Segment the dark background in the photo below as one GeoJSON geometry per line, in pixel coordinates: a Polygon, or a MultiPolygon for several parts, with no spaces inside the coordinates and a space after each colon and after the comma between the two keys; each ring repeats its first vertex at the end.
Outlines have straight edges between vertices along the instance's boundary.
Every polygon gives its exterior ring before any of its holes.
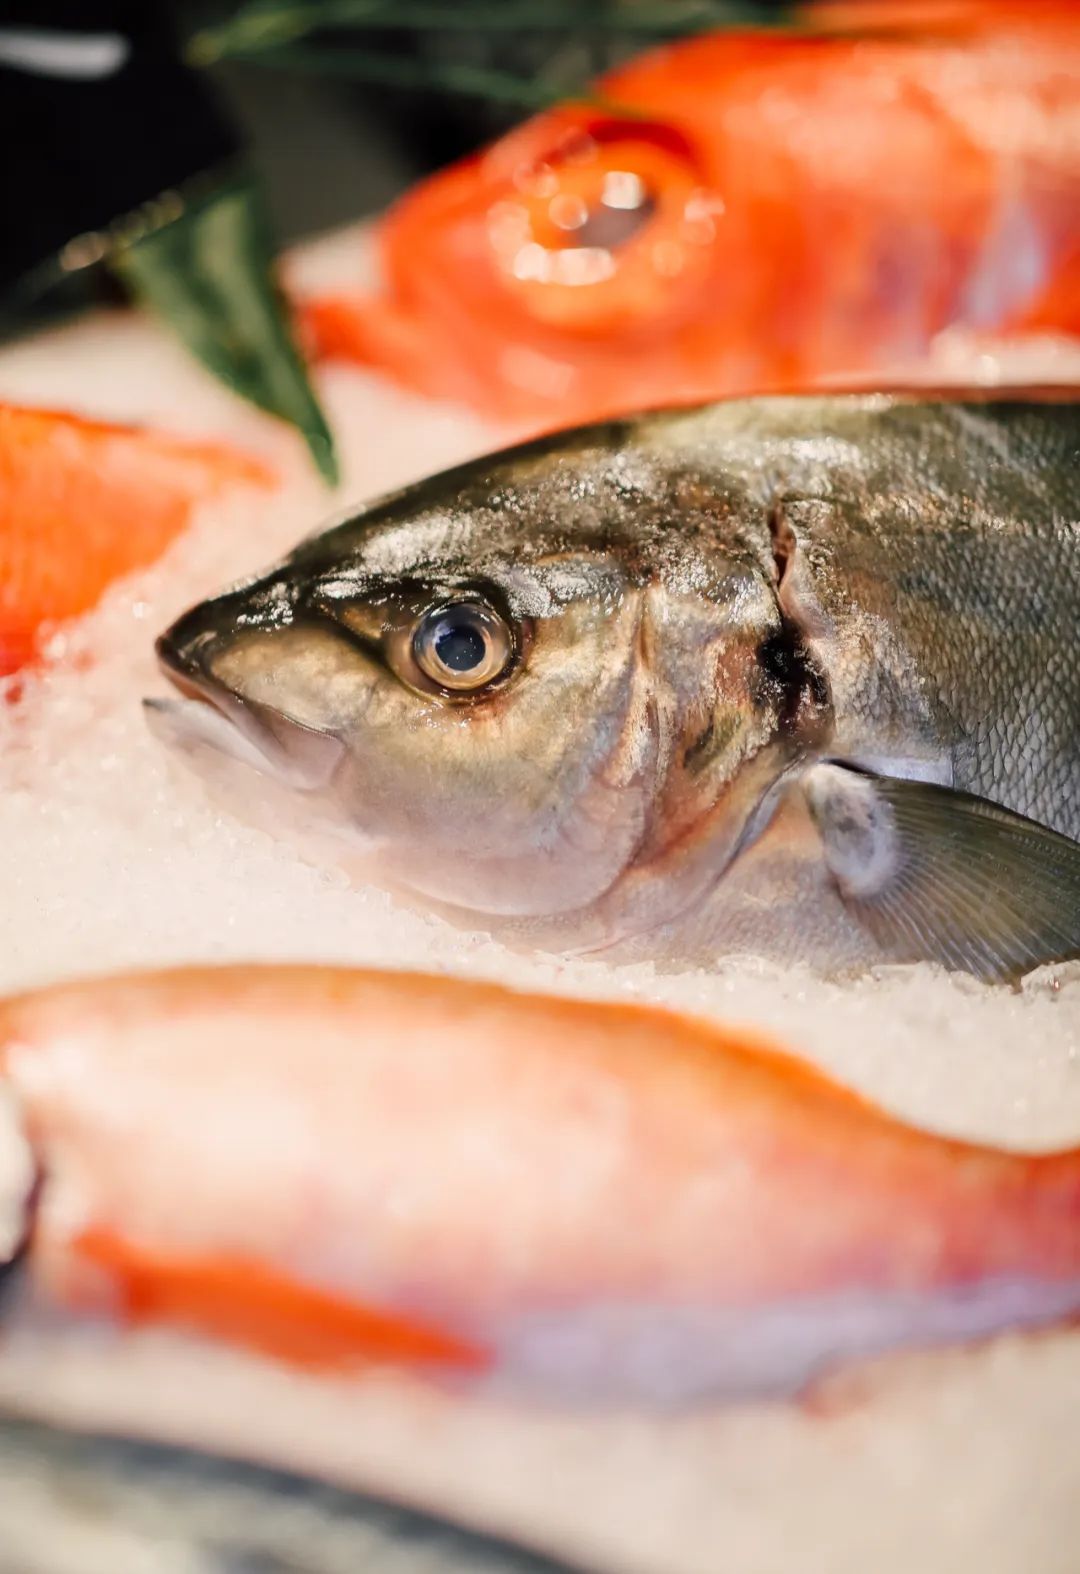
{"type": "MultiPolygon", "coordinates": [[[[100,234],[162,193],[232,165],[245,154],[263,182],[278,240],[285,243],[378,211],[418,178],[486,143],[532,112],[538,86],[557,97],[657,40],[626,30],[626,13],[637,4],[656,10],[679,0],[551,0],[570,22],[531,33],[490,26],[442,28],[430,24],[441,6],[489,13],[501,0],[427,0],[428,22],[422,27],[324,31],[300,42],[320,48],[334,69],[298,70],[282,52],[194,67],[186,48],[201,29],[230,21],[240,9],[239,0],[0,0],[0,44],[12,28],[58,35],[118,32],[132,47],[124,69],[95,81],[0,63],[0,331],[19,331],[33,316],[115,288],[103,269],[60,266],[62,248],[75,237],[100,234]],[[527,90],[521,101],[453,90],[444,80],[447,70],[482,70],[527,90]],[[370,79],[372,56],[395,71],[419,74],[424,85],[407,87],[370,79]],[[352,79],[337,68],[349,52],[364,54],[369,79],[352,79]]],[[[281,0],[302,10],[306,0],[281,0]]]]}
{"type": "Polygon", "coordinates": [[[201,28],[230,18],[239,7],[231,0],[0,0],[0,27],[66,33],[118,32],[134,41],[133,64],[118,77],[93,84],[45,78],[0,64],[0,255],[40,251],[47,213],[71,238],[186,177],[185,162],[204,166],[238,139],[246,145],[266,185],[279,233],[287,241],[377,210],[416,178],[490,140],[530,112],[529,107],[443,90],[436,79],[445,64],[495,68],[529,83],[543,70],[568,83],[580,82],[639,47],[610,24],[622,0],[579,0],[574,29],[525,35],[496,30],[394,29],[319,35],[320,47],[354,49],[408,63],[433,79],[423,88],[388,86],[291,69],[287,65],[233,61],[193,71],[184,63],[183,46],[201,28]]]}

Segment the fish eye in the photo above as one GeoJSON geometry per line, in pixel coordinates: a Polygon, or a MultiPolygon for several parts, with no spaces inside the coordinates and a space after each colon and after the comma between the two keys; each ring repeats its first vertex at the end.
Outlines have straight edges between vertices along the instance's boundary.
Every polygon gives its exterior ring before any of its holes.
{"type": "Polygon", "coordinates": [[[491,684],[505,673],[513,657],[515,648],[513,635],[505,620],[489,607],[478,601],[463,601],[430,609],[422,616],[415,629],[412,640],[412,653],[417,667],[428,680],[444,689],[460,692],[473,692],[491,684]]]}
{"type": "Polygon", "coordinates": [[[526,316],[566,331],[613,332],[647,320],[652,324],[691,317],[716,270],[718,227],[725,211],[721,194],[712,187],[708,168],[679,130],[661,123],[590,119],[527,149],[524,144],[486,218],[491,258],[500,287],[526,316]]]}
{"type": "Polygon", "coordinates": [[[600,188],[592,202],[578,194],[558,193],[549,204],[549,217],[557,229],[566,233],[565,246],[572,249],[617,249],[635,236],[650,220],[657,206],[656,194],[633,170],[610,169],[604,174],[600,188]]]}

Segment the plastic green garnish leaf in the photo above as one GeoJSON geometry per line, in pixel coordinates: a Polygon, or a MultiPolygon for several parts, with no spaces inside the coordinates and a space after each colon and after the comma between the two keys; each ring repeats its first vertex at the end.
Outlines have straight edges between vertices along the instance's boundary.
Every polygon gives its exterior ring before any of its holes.
{"type": "Polygon", "coordinates": [[[322,476],[333,485],[339,477],[332,435],[314,393],[273,278],[273,243],[261,191],[252,179],[240,173],[210,188],[173,198],[178,211],[166,222],[130,232],[110,250],[108,262],[140,302],[159,315],[209,371],[247,400],[294,425],[301,432],[322,476]]]}

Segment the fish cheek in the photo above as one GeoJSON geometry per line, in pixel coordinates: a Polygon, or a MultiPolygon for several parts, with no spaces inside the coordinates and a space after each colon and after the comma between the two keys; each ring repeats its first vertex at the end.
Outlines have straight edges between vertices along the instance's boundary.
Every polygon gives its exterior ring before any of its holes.
{"type": "Polygon", "coordinates": [[[414,694],[403,685],[380,688],[350,746],[342,778],[355,819],[379,841],[378,867],[384,876],[438,902],[491,915],[533,916],[583,907],[608,887],[630,859],[641,834],[647,795],[642,769],[639,685],[633,658],[634,610],[607,612],[581,605],[539,622],[525,666],[507,684],[473,700],[459,703],[414,694]]]}
{"type": "Polygon", "coordinates": [[[650,854],[708,825],[710,839],[716,835],[716,810],[725,806],[724,834],[728,834],[727,811],[734,809],[730,791],[749,762],[778,740],[785,701],[784,689],[762,656],[781,624],[768,588],[750,579],[735,617],[718,614],[715,608],[675,606],[658,646],[664,652],[657,660],[657,689],[668,697],[670,755],[654,825],[654,846],[646,850],[650,854]]]}
{"type": "Polygon", "coordinates": [[[268,709],[304,728],[333,735],[345,735],[357,726],[380,682],[379,664],[333,627],[319,622],[300,621],[280,628],[243,630],[224,643],[208,662],[210,675],[239,699],[268,709]]]}

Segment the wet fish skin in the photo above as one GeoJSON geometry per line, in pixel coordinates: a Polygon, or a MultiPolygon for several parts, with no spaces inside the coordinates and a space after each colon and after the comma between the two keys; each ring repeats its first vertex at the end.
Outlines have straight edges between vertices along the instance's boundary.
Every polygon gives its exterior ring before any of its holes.
{"type": "Polygon", "coordinates": [[[163,1445],[76,1434],[9,1418],[0,1421],[0,1574],[359,1574],[553,1574],[569,1574],[567,1565],[424,1514],[283,1472],[163,1445]]]}
{"type": "MultiPolygon", "coordinates": [[[[448,1395],[567,1406],[639,1404],[652,1408],[795,1394],[835,1366],[900,1348],[948,1345],[1068,1320],[1080,1307],[1080,1153],[1025,1155],[953,1141],[902,1124],[797,1061],[737,1031],[642,1007],[527,995],[467,980],[316,967],[178,969],[56,987],[6,1002],[0,1011],[0,1068],[17,1116],[11,1138],[28,1137],[42,1181],[37,1193],[16,1192],[33,1224],[0,1319],[0,1393],[20,1358],[62,1371],[72,1348],[100,1361],[158,1332],[159,1396],[128,1392],[122,1423],[145,1433],[170,1405],[168,1331],[204,1350],[254,1355],[275,1372],[342,1386],[361,1403],[365,1375],[401,1374],[448,1395]]],[[[260,1443],[241,1417],[228,1433],[239,1448],[260,1443]]],[[[302,1460],[311,1443],[296,1423],[286,1444],[302,1460]]],[[[29,1406],[36,1392],[24,1374],[15,1389],[29,1406]]]]}
{"type": "MultiPolygon", "coordinates": [[[[544,944],[705,963],[723,949],[748,949],[842,967],[925,956],[997,977],[1080,948],[1080,752],[1080,524],[1076,518],[1080,414],[1074,402],[968,401],[866,395],[743,400],[585,428],[506,451],[410,488],[305,541],[275,570],[188,613],[158,643],[165,668],[184,690],[221,708],[304,794],[303,814],[323,816],[391,881],[477,921],[544,944]],[[811,770],[822,760],[955,788],[1019,816],[1019,841],[1051,831],[1045,870],[1026,863],[1018,841],[984,848],[970,914],[993,901],[1006,867],[1022,911],[1000,914],[1001,944],[961,933],[954,948],[933,937],[966,920],[924,880],[917,909],[875,926],[846,899],[806,792],[811,770]],[[475,596],[515,629],[517,652],[507,680],[470,696],[419,691],[394,653],[427,606],[475,596]]],[[[879,851],[897,886],[918,853],[884,814],[892,841],[879,851]]],[[[209,718],[206,706],[173,711],[175,736],[209,718]]]]}

